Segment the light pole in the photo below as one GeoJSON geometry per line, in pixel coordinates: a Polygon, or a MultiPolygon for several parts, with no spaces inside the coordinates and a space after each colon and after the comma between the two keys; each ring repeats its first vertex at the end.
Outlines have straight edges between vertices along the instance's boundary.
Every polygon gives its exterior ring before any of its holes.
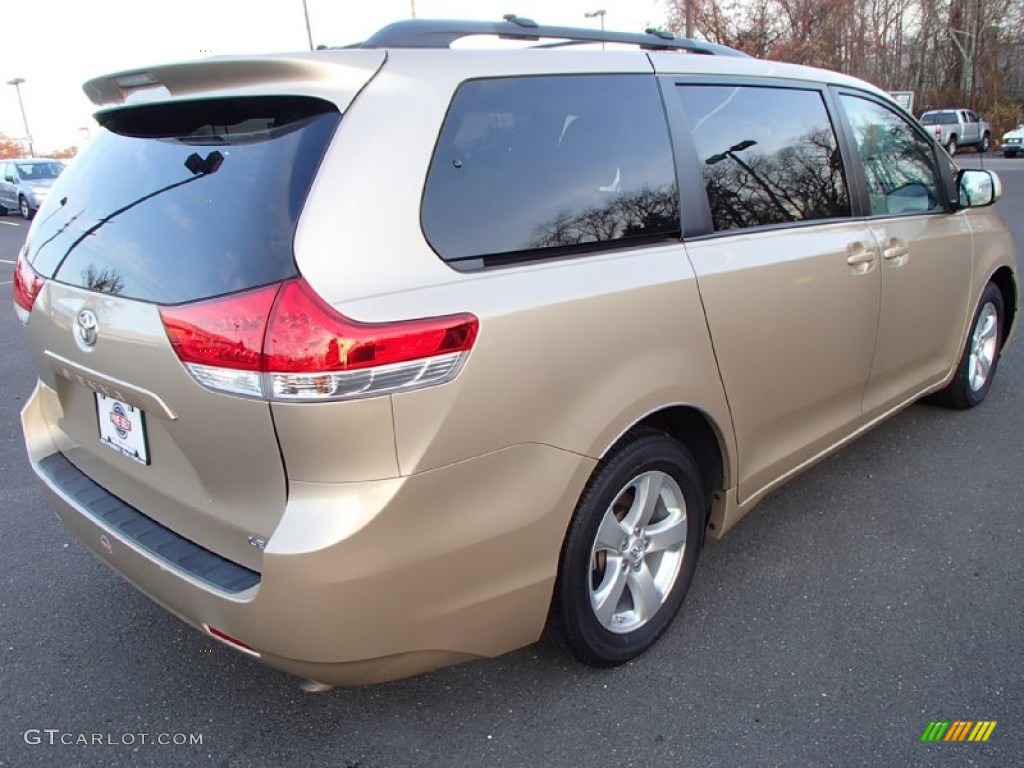
{"type": "Polygon", "coordinates": [[[585,12],[585,18],[599,18],[600,20],[601,31],[603,32],[605,29],[605,20],[606,10],[602,9],[591,12],[585,12]]]}
{"type": "MultiPolygon", "coordinates": [[[[596,18],[600,18],[600,26],[602,33],[605,31],[605,20],[606,10],[601,9],[591,12],[585,12],[584,16],[589,19],[596,18]]],[[[602,41],[602,50],[605,50],[605,43],[602,41]]]]}
{"type": "Polygon", "coordinates": [[[312,40],[311,28],[307,4],[306,0],[302,0],[303,9],[307,34],[308,42],[310,50],[314,50],[313,39],[312,40]]]}
{"type": "Polygon", "coordinates": [[[24,78],[17,77],[7,81],[7,84],[14,86],[17,92],[19,104],[21,110],[26,137],[29,148],[29,156],[34,158],[34,149],[32,140],[27,121],[27,119],[20,90],[20,85],[25,82],[24,78]]]}
{"type": "Polygon", "coordinates": [[[708,157],[704,163],[710,166],[714,165],[728,158],[732,160],[744,170],[763,190],[786,220],[793,221],[794,217],[786,208],[776,194],[762,177],[747,163],[736,154],[757,145],[758,141],[747,139],[733,145],[723,152],[708,157]]]}

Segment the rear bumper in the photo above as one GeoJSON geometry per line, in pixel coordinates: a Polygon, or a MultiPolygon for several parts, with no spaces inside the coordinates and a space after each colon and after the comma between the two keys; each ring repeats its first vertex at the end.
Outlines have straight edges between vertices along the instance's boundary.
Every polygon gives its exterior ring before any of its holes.
{"type": "Polygon", "coordinates": [[[331,684],[360,684],[397,678],[468,659],[495,656],[536,641],[544,627],[563,537],[571,514],[594,460],[544,445],[521,444],[414,476],[358,483],[290,483],[287,506],[277,528],[265,547],[262,569],[251,585],[233,592],[197,575],[188,563],[175,563],[117,522],[129,512],[107,519],[90,500],[104,489],[74,493],[77,470],[51,471],[61,456],[39,409],[37,390],[21,413],[31,464],[60,519],[102,561],[167,610],[209,634],[209,626],[243,642],[269,666],[331,684]]]}

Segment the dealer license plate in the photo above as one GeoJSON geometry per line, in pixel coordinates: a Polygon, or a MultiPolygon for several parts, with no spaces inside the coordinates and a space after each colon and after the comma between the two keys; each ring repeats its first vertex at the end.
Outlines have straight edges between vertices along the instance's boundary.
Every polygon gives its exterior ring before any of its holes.
{"type": "Polygon", "coordinates": [[[101,442],[124,456],[143,464],[149,464],[148,447],[146,436],[145,415],[142,410],[134,406],[96,392],[99,433],[101,442]]]}

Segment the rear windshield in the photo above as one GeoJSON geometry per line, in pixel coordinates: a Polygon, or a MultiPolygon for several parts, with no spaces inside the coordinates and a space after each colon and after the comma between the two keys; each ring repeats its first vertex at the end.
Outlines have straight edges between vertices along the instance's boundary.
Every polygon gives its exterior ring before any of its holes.
{"type": "Polygon", "coordinates": [[[958,119],[956,113],[952,111],[945,111],[943,112],[935,112],[927,113],[922,116],[921,121],[924,125],[932,125],[958,123],[958,119]]]}
{"type": "Polygon", "coordinates": [[[29,259],[38,272],[57,281],[119,296],[165,304],[187,302],[267,284],[296,275],[292,244],[296,222],[323,154],[341,117],[332,104],[310,98],[260,97],[131,107],[98,116],[102,128],[61,176],[38,214],[29,249],[29,259]]]}

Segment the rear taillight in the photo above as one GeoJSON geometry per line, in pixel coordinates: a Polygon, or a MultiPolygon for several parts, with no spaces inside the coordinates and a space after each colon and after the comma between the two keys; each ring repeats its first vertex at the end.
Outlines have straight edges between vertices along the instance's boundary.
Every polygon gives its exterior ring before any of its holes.
{"type": "Polygon", "coordinates": [[[45,281],[31,266],[25,257],[23,250],[18,256],[15,266],[12,284],[14,304],[17,315],[23,323],[27,323],[34,303],[43,286],[45,281]]]}
{"type": "Polygon", "coordinates": [[[161,309],[162,320],[175,352],[195,378],[209,389],[278,400],[313,401],[375,396],[444,383],[455,378],[479,331],[477,317],[467,314],[385,323],[363,323],[346,318],[321,299],[300,277],[281,284],[195,304],[161,309]]]}

